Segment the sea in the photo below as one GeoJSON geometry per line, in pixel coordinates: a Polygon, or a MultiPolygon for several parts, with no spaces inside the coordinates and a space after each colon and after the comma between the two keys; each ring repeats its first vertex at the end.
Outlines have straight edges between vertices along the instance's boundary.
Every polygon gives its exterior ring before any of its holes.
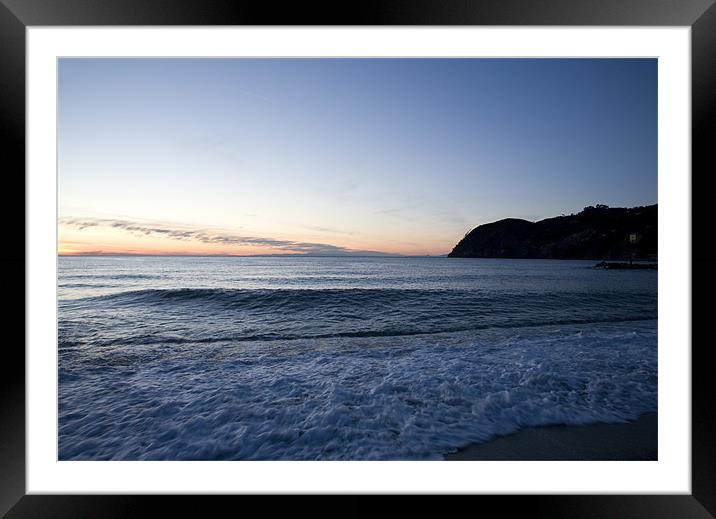
{"type": "Polygon", "coordinates": [[[480,259],[433,257],[115,257],[60,257],[58,283],[58,447],[60,460],[437,460],[467,444],[485,442],[530,426],[627,422],[657,409],[657,272],[653,270],[606,270],[593,268],[596,261],[480,259]]]}

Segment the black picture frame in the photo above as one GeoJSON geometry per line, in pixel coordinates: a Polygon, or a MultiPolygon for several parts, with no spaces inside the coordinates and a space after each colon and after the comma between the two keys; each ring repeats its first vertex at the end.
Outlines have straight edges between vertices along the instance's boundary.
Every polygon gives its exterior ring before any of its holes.
{"type": "MultiPolygon", "coordinates": [[[[551,495],[508,496],[479,496],[499,506],[502,514],[519,511],[538,517],[716,517],[716,409],[710,364],[707,359],[711,341],[696,339],[705,328],[707,305],[696,305],[698,298],[712,293],[715,261],[706,251],[710,223],[703,199],[711,194],[704,188],[707,176],[716,170],[713,149],[716,115],[716,0],[442,0],[393,0],[353,2],[287,2],[279,6],[270,2],[219,0],[0,0],[0,127],[4,128],[2,181],[8,202],[2,205],[6,222],[16,222],[19,210],[24,214],[25,176],[25,31],[27,26],[102,25],[548,25],[691,26],[692,54],[692,278],[698,274],[699,282],[692,287],[692,345],[674,345],[670,347],[692,347],[692,494],[686,495],[555,496],[551,495]]],[[[132,517],[148,512],[148,496],[51,496],[25,495],[25,360],[23,327],[20,337],[4,343],[0,399],[0,515],[13,519],[23,517],[132,517]]],[[[3,312],[7,330],[16,329],[24,322],[25,234],[16,224],[10,238],[14,253],[2,255],[4,296],[14,302],[3,312]]],[[[368,515],[368,506],[354,496],[351,506],[342,509],[354,515],[368,515]]],[[[201,513],[210,515],[208,500],[202,499],[201,513]]],[[[312,504],[305,511],[320,513],[312,504]]]]}

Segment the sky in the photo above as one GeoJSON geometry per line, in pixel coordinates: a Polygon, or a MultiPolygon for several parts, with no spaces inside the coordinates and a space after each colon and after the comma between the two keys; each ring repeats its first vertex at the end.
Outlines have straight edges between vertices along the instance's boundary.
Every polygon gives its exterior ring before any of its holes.
{"type": "Polygon", "coordinates": [[[468,230],[507,217],[535,220],[578,212],[587,205],[630,207],[657,203],[657,59],[102,59],[62,58],[59,63],[58,94],[59,254],[386,254],[446,255],[468,230]]]}

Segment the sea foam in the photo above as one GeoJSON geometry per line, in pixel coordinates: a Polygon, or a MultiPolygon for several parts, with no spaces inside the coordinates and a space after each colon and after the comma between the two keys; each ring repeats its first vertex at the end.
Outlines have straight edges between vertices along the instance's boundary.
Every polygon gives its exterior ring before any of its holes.
{"type": "Polygon", "coordinates": [[[526,328],[517,333],[511,330],[436,335],[425,337],[370,339],[333,339],[277,344],[256,342],[244,346],[187,344],[178,350],[175,346],[138,348],[129,355],[113,350],[86,358],[76,353],[72,368],[61,372],[60,419],[60,459],[307,459],[435,459],[467,443],[482,442],[527,426],[627,421],[657,407],[656,333],[653,321],[597,325],[526,328]]]}

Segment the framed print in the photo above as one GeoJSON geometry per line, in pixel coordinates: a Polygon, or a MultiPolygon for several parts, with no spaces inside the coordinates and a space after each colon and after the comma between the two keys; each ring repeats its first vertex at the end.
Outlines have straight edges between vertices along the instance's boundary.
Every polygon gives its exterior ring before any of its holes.
{"type": "MultiPolygon", "coordinates": [[[[710,288],[709,257],[691,251],[707,233],[698,186],[711,162],[716,10],[709,2],[552,3],[538,7],[526,2],[365,5],[350,18],[319,6],[270,13],[253,3],[169,6],[128,2],[66,3],[5,1],[2,10],[3,117],[8,133],[8,180],[26,194],[23,210],[7,205],[6,221],[25,211],[24,253],[4,259],[8,270],[25,272],[25,342],[15,347],[3,397],[3,511],[8,517],[125,514],[141,505],[141,494],[531,494],[508,504],[552,515],[709,516],[715,513],[712,422],[706,343],[695,336],[692,276],[700,272],[694,295],[710,288]]],[[[20,304],[6,315],[19,323],[20,304]]]]}

